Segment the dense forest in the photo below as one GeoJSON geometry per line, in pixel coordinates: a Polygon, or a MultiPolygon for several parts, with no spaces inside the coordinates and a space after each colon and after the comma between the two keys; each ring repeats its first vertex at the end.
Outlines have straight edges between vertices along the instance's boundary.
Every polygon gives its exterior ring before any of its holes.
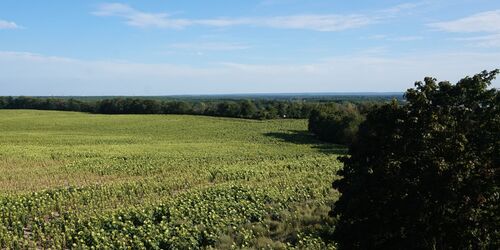
{"type": "Polygon", "coordinates": [[[255,99],[225,100],[166,100],[135,98],[116,98],[92,100],[83,100],[71,98],[58,98],[26,97],[23,96],[19,97],[0,97],[0,109],[25,109],[48,110],[74,111],[107,114],[184,114],[259,119],[292,118],[299,118],[303,119],[308,118],[313,110],[329,111],[330,110],[355,110],[363,113],[375,104],[382,101],[364,100],[364,99],[348,101],[320,101],[298,100],[277,100],[255,99]]]}

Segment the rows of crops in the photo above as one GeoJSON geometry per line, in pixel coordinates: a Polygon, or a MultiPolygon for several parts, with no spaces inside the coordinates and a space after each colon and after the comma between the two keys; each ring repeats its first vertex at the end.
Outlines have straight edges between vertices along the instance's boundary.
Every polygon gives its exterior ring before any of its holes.
{"type": "Polygon", "coordinates": [[[30,111],[11,111],[1,110],[0,115],[0,237],[0,248],[121,248],[134,247],[140,249],[227,248],[333,248],[334,244],[327,240],[334,222],[328,216],[329,206],[336,196],[330,185],[339,164],[336,158],[343,151],[329,144],[321,144],[306,134],[306,120],[283,120],[261,121],[205,117],[162,115],[96,115],[68,112],[30,111]]]}

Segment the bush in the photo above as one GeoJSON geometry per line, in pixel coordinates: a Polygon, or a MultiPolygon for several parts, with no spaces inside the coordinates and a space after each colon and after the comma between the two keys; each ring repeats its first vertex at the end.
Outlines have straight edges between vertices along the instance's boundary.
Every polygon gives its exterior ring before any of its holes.
{"type": "Polygon", "coordinates": [[[334,233],[334,238],[342,249],[500,249],[500,229],[499,200],[500,196],[498,168],[500,164],[500,96],[498,90],[487,88],[499,70],[464,78],[455,85],[426,77],[425,83],[417,82],[415,89],[409,89],[406,93],[407,104],[403,106],[395,104],[385,105],[369,113],[365,122],[361,124],[357,140],[349,149],[351,158],[344,158],[345,167],[339,173],[343,178],[333,182],[333,187],[339,190],[342,194],[330,214],[340,218],[334,233]]]}

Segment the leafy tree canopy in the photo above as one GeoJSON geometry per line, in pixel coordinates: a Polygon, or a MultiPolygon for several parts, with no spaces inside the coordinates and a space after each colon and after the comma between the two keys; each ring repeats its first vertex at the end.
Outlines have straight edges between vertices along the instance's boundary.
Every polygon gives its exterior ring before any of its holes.
{"type": "Polygon", "coordinates": [[[343,193],[331,212],[331,216],[338,216],[339,220],[334,232],[334,238],[342,249],[500,249],[499,169],[500,163],[500,96],[498,90],[488,87],[499,71],[489,72],[485,71],[472,77],[467,77],[454,84],[444,81],[439,83],[433,78],[425,78],[425,82],[417,82],[414,89],[409,89],[405,96],[407,101],[406,105],[389,104],[381,106],[368,114],[366,121],[360,125],[357,139],[349,149],[351,157],[343,159],[345,167],[338,173],[344,178],[334,181],[333,187],[343,193]]]}
{"type": "Polygon", "coordinates": [[[359,111],[357,107],[351,104],[346,105],[333,105],[335,106],[325,105],[321,107],[322,108],[311,111],[308,121],[308,129],[311,133],[315,134],[318,139],[329,142],[340,144],[348,145],[354,141],[355,139],[359,124],[363,121],[364,117],[359,111]]]}

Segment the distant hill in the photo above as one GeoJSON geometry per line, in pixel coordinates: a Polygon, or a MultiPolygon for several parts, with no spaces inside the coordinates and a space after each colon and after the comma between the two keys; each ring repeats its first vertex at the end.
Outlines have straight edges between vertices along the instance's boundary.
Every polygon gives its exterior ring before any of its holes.
{"type": "Polygon", "coordinates": [[[73,99],[85,101],[93,101],[114,98],[128,98],[130,97],[142,99],[165,100],[190,100],[194,101],[209,100],[236,100],[241,99],[264,100],[290,100],[329,101],[333,100],[340,101],[344,100],[349,101],[374,100],[388,100],[392,99],[403,100],[403,92],[328,92],[326,93],[259,93],[237,94],[221,94],[199,95],[181,95],[147,96],[35,96],[41,98],[46,98],[73,99]]]}

